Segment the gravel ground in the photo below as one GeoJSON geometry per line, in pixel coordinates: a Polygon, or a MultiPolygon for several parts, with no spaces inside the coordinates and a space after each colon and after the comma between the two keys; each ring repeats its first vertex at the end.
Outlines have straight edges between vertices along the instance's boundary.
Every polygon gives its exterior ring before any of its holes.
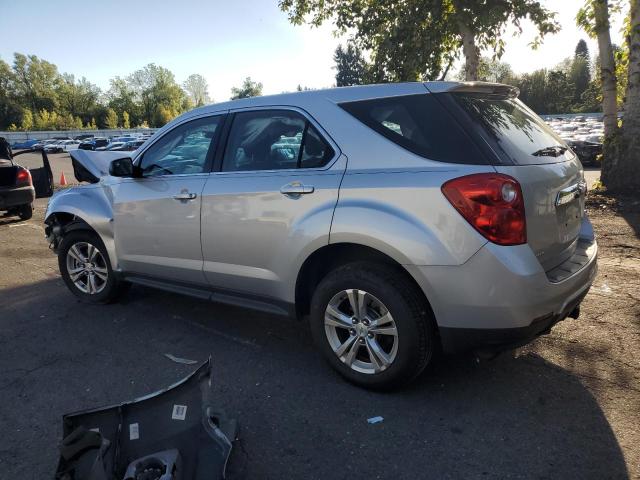
{"type": "Polygon", "coordinates": [[[301,323],[134,286],[122,303],[106,306],[88,306],[78,303],[59,278],[56,259],[43,240],[42,218],[46,202],[38,199],[34,219],[24,222],[0,218],[0,479],[50,479],[55,469],[63,413],[122,401],[163,388],[188,374],[193,367],[172,363],[164,353],[201,361],[213,356],[215,392],[222,408],[240,421],[241,431],[230,462],[229,478],[438,478],[640,478],[640,202],[616,202],[593,194],[588,207],[600,241],[600,271],[577,320],[568,319],[529,346],[480,364],[470,357],[446,358],[407,389],[389,394],[370,393],[347,384],[329,369],[311,344],[307,327],[301,323]],[[384,422],[369,426],[367,417],[384,416],[384,422]]]}

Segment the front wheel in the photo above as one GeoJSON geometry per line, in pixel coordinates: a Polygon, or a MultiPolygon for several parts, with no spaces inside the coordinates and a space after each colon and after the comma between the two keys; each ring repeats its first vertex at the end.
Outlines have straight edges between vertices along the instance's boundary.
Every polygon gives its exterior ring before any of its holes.
{"type": "Polygon", "coordinates": [[[340,374],[357,385],[373,389],[388,389],[400,386],[415,378],[430,362],[436,350],[436,341],[434,321],[427,303],[422,294],[406,275],[391,266],[357,262],[340,267],[328,274],[319,284],[314,294],[311,307],[311,330],[315,342],[329,362],[340,374]]]}
{"type": "Polygon", "coordinates": [[[115,276],[110,264],[108,254],[101,239],[94,233],[86,230],[80,230],[71,232],[63,237],[58,252],[58,261],[61,274],[68,288],[83,301],[89,303],[108,303],[116,299],[122,292],[126,284],[115,276]]]}

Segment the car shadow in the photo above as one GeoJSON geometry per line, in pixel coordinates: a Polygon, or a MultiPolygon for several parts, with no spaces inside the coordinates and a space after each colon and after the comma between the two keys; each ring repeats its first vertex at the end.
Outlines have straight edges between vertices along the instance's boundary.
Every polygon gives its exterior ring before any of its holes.
{"type": "Polygon", "coordinates": [[[6,478],[44,478],[54,472],[62,413],[124,401],[166,387],[196,368],[167,360],[165,353],[201,362],[212,355],[216,405],[239,420],[241,432],[229,465],[230,478],[629,478],[622,450],[597,400],[575,375],[536,354],[503,355],[492,361],[478,363],[466,356],[446,358],[404,390],[387,393],[370,392],[348,384],[327,366],[310,342],[307,324],[134,286],[120,303],[104,306],[81,305],[66,289],[59,277],[32,284],[0,290],[0,385],[4,400],[0,406],[0,421],[10,434],[0,439],[6,478]],[[366,419],[383,416],[381,423],[369,424],[366,419]]]}

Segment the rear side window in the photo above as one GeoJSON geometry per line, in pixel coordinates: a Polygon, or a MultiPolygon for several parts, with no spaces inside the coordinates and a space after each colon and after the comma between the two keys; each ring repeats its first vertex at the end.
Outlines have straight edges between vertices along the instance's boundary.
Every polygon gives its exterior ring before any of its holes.
{"type": "Polygon", "coordinates": [[[366,125],[403,148],[428,159],[446,162],[468,164],[487,164],[485,158],[462,128],[431,93],[383,98],[339,104],[342,108],[366,125]]]}
{"type": "Polygon", "coordinates": [[[503,153],[515,164],[534,164],[555,163],[567,160],[562,154],[562,150],[566,145],[543,120],[516,98],[501,98],[485,94],[455,93],[451,95],[465,111],[471,116],[472,120],[481,124],[483,128],[503,153]]]}
{"type": "Polygon", "coordinates": [[[314,126],[303,116],[297,112],[286,110],[257,110],[259,111],[243,112],[235,114],[228,140],[222,167],[222,171],[250,171],[307,168],[318,168],[324,166],[334,155],[334,151],[320,135],[314,126]]]}

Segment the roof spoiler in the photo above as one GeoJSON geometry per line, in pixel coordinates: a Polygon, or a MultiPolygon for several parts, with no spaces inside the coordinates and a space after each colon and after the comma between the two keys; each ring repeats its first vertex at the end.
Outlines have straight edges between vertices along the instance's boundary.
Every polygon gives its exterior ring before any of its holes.
{"type": "Polygon", "coordinates": [[[466,93],[476,93],[490,95],[503,98],[516,98],[520,93],[518,88],[510,85],[486,82],[455,82],[440,81],[436,82],[425,82],[424,85],[430,93],[443,93],[447,92],[466,93]]]}

